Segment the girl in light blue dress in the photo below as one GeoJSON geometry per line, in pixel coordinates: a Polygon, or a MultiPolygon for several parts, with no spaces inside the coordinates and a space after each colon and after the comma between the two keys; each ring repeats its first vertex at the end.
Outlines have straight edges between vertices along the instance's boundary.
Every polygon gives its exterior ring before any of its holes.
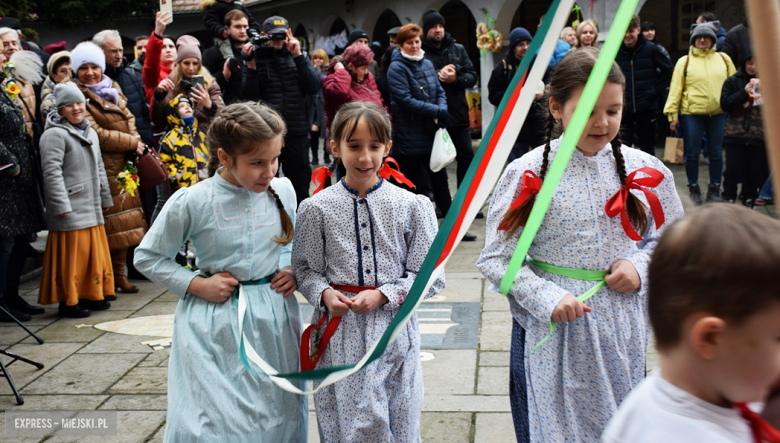
{"type": "Polygon", "coordinates": [[[136,251],[135,266],[148,277],[181,298],[176,310],[168,377],[168,407],[164,442],[305,442],[307,437],[307,398],[281,390],[267,378],[254,375],[242,366],[239,344],[240,337],[237,319],[236,286],[241,283],[247,303],[245,335],[262,359],[283,373],[299,371],[299,350],[302,325],[299,306],[292,293],[297,287],[294,269],[290,265],[296,202],[295,192],[288,178],[275,178],[286,125],[279,115],[268,107],[254,103],[240,103],[225,107],[215,116],[209,132],[210,178],[175,193],[166,204],[155,223],[136,251]],[[198,274],[178,265],[173,258],[188,238],[197,252],[198,274]]]}

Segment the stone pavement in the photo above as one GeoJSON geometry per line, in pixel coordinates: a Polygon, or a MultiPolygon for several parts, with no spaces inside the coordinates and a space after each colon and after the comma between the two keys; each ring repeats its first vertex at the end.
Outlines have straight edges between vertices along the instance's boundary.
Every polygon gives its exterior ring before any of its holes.
{"type": "MultiPolygon", "coordinates": [[[[114,437],[8,437],[0,434],[0,442],[162,442],[165,423],[167,368],[173,314],[178,299],[153,282],[135,281],[141,289],[139,294],[119,295],[109,311],[95,312],[87,319],[62,319],[57,314],[56,306],[48,306],[45,315],[36,316],[26,325],[46,341],[40,346],[16,325],[0,324],[0,347],[46,364],[40,371],[19,361],[10,367],[11,374],[26,403],[18,407],[6,383],[0,379],[0,410],[118,410],[118,435],[114,437]]],[[[509,442],[514,440],[508,394],[508,372],[511,320],[507,302],[502,295],[488,291],[489,285],[475,267],[475,262],[484,244],[485,219],[474,221],[469,231],[478,235],[477,242],[461,243],[446,266],[447,289],[422,305],[419,314],[424,345],[422,354],[425,392],[421,440],[428,442],[509,442]]],[[[37,303],[37,278],[23,285],[23,295],[30,303],[37,303]]],[[[679,193],[687,195],[682,165],[673,167],[679,193]]],[[[318,442],[315,414],[310,412],[310,442],[318,442]]],[[[648,371],[657,366],[657,356],[651,347],[648,357],[648,371]]],[[[312,308],[299,296],[307,320],[312,308]]],[[[757,209],[776,217],[775,207],[757,209]]],[[[706,183],[707,173],[703,164],[701,182],[706,183]]],[[[450,164],[450,179],[454,182],[454,170],[450,164]]]]}

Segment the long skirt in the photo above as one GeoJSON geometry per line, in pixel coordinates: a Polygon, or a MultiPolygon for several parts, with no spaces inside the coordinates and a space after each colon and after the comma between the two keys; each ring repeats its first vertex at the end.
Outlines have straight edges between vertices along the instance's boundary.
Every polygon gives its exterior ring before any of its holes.
{"type": "Polygon", "coordinates": [[[114,276],[104,224],[92,227],[73,231],[50,231],[47,239],[40,285],[38,303],[44,305],[66,302],[69,307],[78,304],[79,299],[84,299],[98,301],[103,300],[105,295],[115,295],[114,276]]]}

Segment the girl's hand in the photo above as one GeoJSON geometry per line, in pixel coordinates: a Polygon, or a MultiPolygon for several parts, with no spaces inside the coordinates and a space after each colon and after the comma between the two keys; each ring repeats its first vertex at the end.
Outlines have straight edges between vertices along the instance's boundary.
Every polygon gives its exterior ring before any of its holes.
{"type": "Polygon", "coordinates": [[[188,292],[211,302],[220,303],[227,301],[234,292],[238,282],[229,272],[219,273],[207,278],[199,276],[195,277],[191,282],[186,292],[188,292]]]}
{"type": "Polygon", "coordinates": [[[171,14],[164,12],[156,12],[155,28],[154,33],[161,37],[162,37],[169,22],[172,18],[171,14]]]}
{"type": "Polygon", "coordinates": [[[293,293],[297,288],[297,283],[294,268],[290,266],[283,268],[277,268],[277,274],[271,279],[271,289],[275,289],[277,293],[284,293],[284,297],[286,297],[293,293]]]}
{"type": "Polygon", "coordinates": [[[110,207],[105,207],[107,208],[102,208],[103,213],[107,213],[110,209],[110,207]]]}
{"type": "Polygon", "coordinates": [[[573,321],[584,316],[584,313],[593,311],[592,309],[577,299],[573,294],[570,293],[565,295],[555,308],[551,317],[554,322],[564,322],[573,321]]]}
{"type": "Polygon", "coordinates": [[[679,126],[679,120],[675,120],[671,122],[670,123],[670,127],[671,131],[676,131],[679,126]]]}
{"type": "Polygon", "coordinates": [[[638,274],[632,263],[627,260],[622,259],[613,263],[610,274],[605,277],[605,281],[608,286],[617,292],[626,293],[632,292],[639,288],[641,282],[638,274]]]}
{"type": "Polygon", "coordinates": [[[61,217],[63,217],[67,216],[69,212],[64,212],[66,213],[57,214],[61,217]]]}
{"type": "Polygon", "coordinates": [[[344,315],[349,311],[353,301],[340,292],[334,289],[328,288],[322,292],[322,300],[329,312],[334,317],[339,317],[344,315]]]}
{"type": "Polygon", "coordinates": [[[211,109],[213,104],[208,92],[202,85],[199,84],[192,88],[190,94],[195,102],[202,105],[206,109],[211,109]]]}
{"type": "Polygon", "coordinates": [[[160,82],[157,88],[158,89],[164,92],[167,92],[173,89],[174,89],[175,86],[173,82],[170,78],[166,78],[160,82]]]}
{"type": "Polygon", "coordinates": [[[359,293],[352,301],[351,310],[357,314],[361,315],[366,314],[376,309],[382,305],[388,303],[387,297],[379,290],[366,290],[359,293]]]}

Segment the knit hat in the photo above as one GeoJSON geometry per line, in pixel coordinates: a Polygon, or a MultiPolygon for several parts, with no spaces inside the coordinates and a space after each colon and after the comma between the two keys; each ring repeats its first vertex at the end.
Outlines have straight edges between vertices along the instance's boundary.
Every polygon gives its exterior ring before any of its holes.
{"type": "Polygon", "coordinates": [[[361,38],[364,38],[370,41],[369,36],[364,30],[360,29],[356,29],[351,32],[350,32],[347,43],[347,47],[351,46],[354,42],[361,38]]]}
{"type": "Polygon", "coordinates": [[[713,47],[717,40],[717,32],[720,28],[720,21],[715,21],[699,24],[695,24],[691,25],[691,30],[690,45],[695,45],[696,40],[701,37],[705,37],[710,38],[713,42],[713,47]]]}
{"type": "Polygon", "coordinates": [[[105,55],[102,49],[94,43],[87,41],[77,45],[71,53],[71,67],[74,74],[76,74],[81,66],[88,63],[94,64],[100,67],[101,71],[105,71],[105,55]]]}
{"type": "Polygon", "coordinates": [[[187,35],[182,35],[176,42],[177,50],[178,52],[176,62],[179,63],[185,58],[194,57],[201,61],[202,57],[201,54],[199,41],[194,37],[187,35]]]}
{"type": "Polygon", "coordinates": [[[526,41],[532,41],[533,38],[529,32],[525,28],[519,27],[514,29],[510,32],[509,39],[509,51],[513,50],[520,43],[526,41]]]}
{"type": "Polygon", "coordinates": [[[71,53],[65,50],[52,54],[47,63],[47,70],[52,76],[59,65],[66,62],[70,62],[71,58],[71,53]]]}
{"type": "Polygon", "coordinates": [[[423,35],[426,36],[428,32],[428,30],[437,24],[445,25],[445,21],[443,17],[437,10],[433,9],[428,9],[423,15],[423,35]]]}
{"type": "Polygon", "coordinates": [[[373,51],[369,47],[362,45],[348,46],[343,55],[343,57],[345,64],[352,64],[357,67],[370,65],[374,59],[373,51]]]}
{"type": "Polygon", "coordinates": [[[62,41],[48,45],[43,48],[43,51],[49,54],[49,55],[53,55],[58,52],[65,51],[67,50],[67,46],[65,41],[62,41]]]}
{"type": "Polygon", "coordinates": [[[82,102],[86,103],[86,99],[84,95],[75,83],[69,81],[69,82],[60,83],[55,86],[53,93],[55,97],[55,105],[58,110],[65,106],[82,102]]]}

